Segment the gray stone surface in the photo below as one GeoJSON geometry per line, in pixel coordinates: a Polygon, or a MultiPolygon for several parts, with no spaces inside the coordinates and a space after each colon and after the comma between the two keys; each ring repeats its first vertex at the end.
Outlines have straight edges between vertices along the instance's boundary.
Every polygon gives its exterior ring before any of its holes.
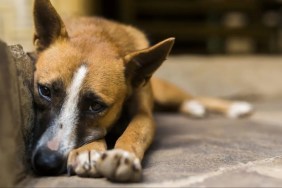
{"type": "Polygon", "coordinates": [[[282,111],[275,107],[282,104],[282,100],[255,104],[258,112],[258,113],[248,119],[231,120],[216,115],[212,115],[207,119],[200,120],[196,119],[190,119],[182,115],[170,114],[156,114],[156,118],[158,126],[156,138],[143,163],[144,169],[144,177],[142,183],[132,184],[115,184],[103,179],[80,178],[75,176],[69,177],[65,176],[61,177],[34,178],[29,181],[27,185],[37,187],[42,186],[55,187],[59,186],[84,187],[92,186],[105,187],[188,187],[202,186],[207,187],[213,186],[230,187],[255,187],[259,186],[268,187],[278,187],[282,185],[282,123],[279,121],[273,121],[280,112],[282,118],[282,111]]]}
{"type": "Polygon", "coordinates": [[[217,96],[250,99],[267,99],[278,98],[282,96],[281,72],[282,68],[282,56],[190,56],[185,55],[181,56],[171,56],[160,68],[157,72],[157,76],[168,80],[197,95],[217,96]]]}
{"type": "MultiPolygon", "coordinates": [[[[13,59],[16,66],[19,91],[20,102],[20,106],[22,121],[22,129],[28,131],[32,127],[34,119],[34,114],[32,97],[33,89],[33,75],[35,67],[34,66],[34,62],[32,62],[31,58],[25,53],[21,45],[13,45],[8,47],[11,53],[13,59]]],[[[24,133],[27,134],[29,133],[24,133]]]]}
{"type": "Polygon", "coordinates": [[[199,183],[191,184],[191,186],[200,187],[198,186],[220,187],[224,187],[228,186],[233,187],[282,187],[282,180],[281,176],[282,170],[282,158],[280,157],[273,158],[259,161],[258,161],[244,165],[238,165],[237,167],[223,170],[217,174],[214,174],[206,178],[203,182],[199,183]]]}
{"type": "Polygon", "coordinates": [[[13,59],[15,65],[18,91],[19,102],[19,106],[17,107],[20,111],[20,115],[19,119],[21,120],[21,124],[20,124],[22,135],[23,140],[20,141],[27,147],[22,147],[22,154],[18,154],[22,156],[24,161],[25,169],[30,169],[27,161],[29,161],[30,153],[31,130],[32,130],[34,123],[34,116],[35,116],[33,100],[33,75],[35,67],[34,63],[28,55],[24,51],[21,45],[13,45],[9,46],[9,50],[13,59]]]}

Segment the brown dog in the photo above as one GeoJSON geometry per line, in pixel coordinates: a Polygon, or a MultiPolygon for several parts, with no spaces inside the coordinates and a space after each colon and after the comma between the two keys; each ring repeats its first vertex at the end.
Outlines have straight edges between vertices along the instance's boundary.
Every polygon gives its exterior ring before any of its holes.
{"type": "Polygon", "coordinates": [[[32,164],[34,171],[40,174],[55,175],[67,171],[82,176],[98,177],[102,176],[114,181],[139,181],[141,177],[141,161],[154,136],[155,126],[152,111],[155,104],[163,109],[173,110],[196,117],[203,117],[207,110],[214,111],[233,117],[239,117],[250,113],[252,109],[248,103],[240,102],[233,102],[216,99],[191,96],[175,86],[164,81],[153,78],[151,80],[152,75],[167,57],[172,47],[174,39],[170,38],[150,47],[144,34],[135,28],[100,18],[80,18],[64,22],[48,0],[35,0],[34,11],[35,32],[34,41],[38,55],[34,80],[35,96],[35,101],[37,109],[37,118],[34,133],[34,146],[32,154],[32,164]]]}

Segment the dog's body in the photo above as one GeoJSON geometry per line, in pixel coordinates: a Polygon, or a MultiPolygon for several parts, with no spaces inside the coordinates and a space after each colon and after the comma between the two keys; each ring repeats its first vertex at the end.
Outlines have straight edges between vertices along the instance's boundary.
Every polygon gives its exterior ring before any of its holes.
{"type": "Polygon", "coordinates": [[[251,113],[251,105],[244,103],[236,103],[228,101],[210,98],[196,97],[190,95],[173,85],[158,79],[150,77],[166,58],[172,47],[174,39],[170,38],[151,47],[143,33],[135,28],[100,18],[80,18],[64,23],[48,0],[35,0],[34,14],[35,28],[35,35],[34,40],[38,55],[34,82],[36,106],[38,110],[36,124],[34,132],[34,148],[32,156],[32,165],[36,172],[43,174],[58,174],[64,172],[67,168],[69,173],[85,176],[97,177],[102,176],[114,181],[139,181],[141,176],[141,161],[146,150],[154,139],[155,125],[152,112],[155,105],[163,109],[173,110],[196,117],[203,117],[207,110],[219,112],[232,117],[237,117],[251,113]],[[107,150],[108,141],[113,141],[113,135],[118,135],[112,150],[107,150]]]}

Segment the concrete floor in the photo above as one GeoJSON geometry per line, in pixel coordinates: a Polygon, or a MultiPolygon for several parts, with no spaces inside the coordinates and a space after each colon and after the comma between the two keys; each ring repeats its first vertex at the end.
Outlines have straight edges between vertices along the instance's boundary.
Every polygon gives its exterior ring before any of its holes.
{"type": "Polygon", "coordinates": [[[281,82],[282,64],[282,56],[239,56],[241,55],[235,56],[196,56],[181,55],[177,56],[171,56],[160,68],[156,73],[157,76],[170,81],[178,85],[182,88],[196,95],[206,95],[208,96],[240,98],[244,99],[253,100],[280,98],[282,97],[282,86],[281,82]]]}
{"type": "Polygon", "coordinates": [[[157,136],[143,163],[143,182],[132,184],[117,184],[109,182],[105,178],[95,179],[63,176],[57,177],[34,178],[25,182],[28,186],[37,187],[45,186],[52,187],[93,187],[164,187],[213,187],[281,187],[282,183],[282,111],[278,106],[282,106],[282,99],[269,102],[261,102],[255,104],[257,111],[251,118],[234,120],[224,118],[217,115],[211,115],[205,120],[191,119],[181,115],[171,114],[156,114],[156,118],[158,126],[157,136]]]}

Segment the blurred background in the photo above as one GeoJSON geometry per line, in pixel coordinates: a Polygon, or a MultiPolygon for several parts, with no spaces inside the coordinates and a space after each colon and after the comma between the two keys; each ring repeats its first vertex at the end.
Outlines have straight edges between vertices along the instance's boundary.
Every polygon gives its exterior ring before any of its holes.
{"type": "MultiPolygon", "coordinates": [[[[176,36],[176,44],[173,53],[200,54],[282,54],[282,0],[174,0],[52,0],[52,2],[59,12],[66,16],[86,15],[91,16],[96,15],[134,25],[142,29],[150,39],[152,44],[167,37],[176,36]]],[[[32,49],[31,39],[33,30],[32,11],[33,0],[0,0],[0,38],[9,44],[20,43],[28,50],[32,49]]]]}

